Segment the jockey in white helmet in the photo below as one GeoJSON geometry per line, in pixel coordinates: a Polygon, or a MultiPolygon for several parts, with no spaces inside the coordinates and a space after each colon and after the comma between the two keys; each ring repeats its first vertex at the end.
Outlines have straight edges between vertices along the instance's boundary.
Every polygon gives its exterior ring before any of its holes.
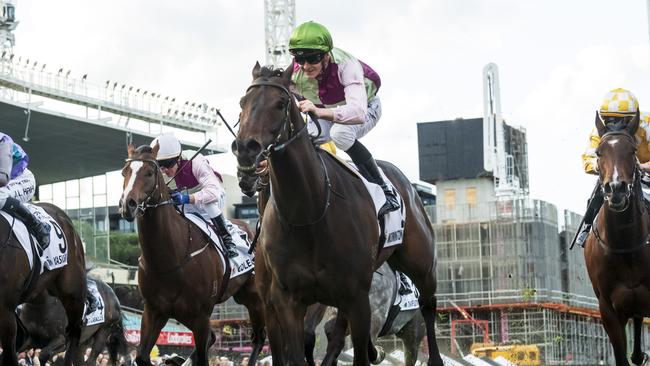
{"type": "Polygon", "coordinates": [[[195,209],[199,212],[207,214],[217,230],[217,234],[221,237],[229,257],[234,257],[238,255],[235,249],[235,245],[228,230],[223,211],[225,204],[225,191],[222,186],[222,178],[210,165],[208,160],[202,154],[198,154],[191,162],[183,156],[179,140],[171,134],[163,134],[154,139],[151,143],[151,148],[158,144],[159,148],[156,159],[162,172],[169,177],[175,176],[174,181],[179,191],[172,193],[172,199],[176,205],[190,205],[189,210],[195,209]],[[189,193],[181,192],[186,189],[189,193]]]}

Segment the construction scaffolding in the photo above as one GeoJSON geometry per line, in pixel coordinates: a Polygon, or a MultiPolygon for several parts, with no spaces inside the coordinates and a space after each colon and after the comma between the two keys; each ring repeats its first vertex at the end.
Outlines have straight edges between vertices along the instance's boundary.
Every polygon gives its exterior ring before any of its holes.
{"type": "MultiPolygon", "coordinates": [[[[525,344],[539,346],[542,365],[586,365],[609,364],[613,362],[613,353],[598,313],[596,300],[587,274],[581,249],[568,250],[570,242],[582,217],[566,210],[559,225],[556,207],[546,202],[527,199],[512,199],[467,206],[445,207],[444,211],[429,208],[429,212],[437,212],[438,217],[454,217],[452,223],[439,223],[433,216],[438,260],[438,342],[441,352],[468,353],[471,344],[484,342],[485,331],[474,322],[462,322],[465,318],[455,305],[459,306],[476,320],[487,321],[490,342],[497,344],[525,344]]],[[[646,344],[650,327],[646,324],[643,331],[643,339],[646,344]]],[[[627,339],[631,348],[631,332],[627,339]]]]}

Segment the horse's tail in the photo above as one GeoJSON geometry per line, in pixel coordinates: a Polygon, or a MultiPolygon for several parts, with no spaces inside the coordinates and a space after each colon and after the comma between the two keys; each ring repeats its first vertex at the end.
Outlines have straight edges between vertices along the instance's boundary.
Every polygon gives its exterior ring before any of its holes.
{"type": "Polygon", "coordinates": [[[112,325],[111,333],[107,336],[106,345],[112,364],[115,366],[119,365],[119,356],[122,355],[127,356],[129,349],[133,347],[128,343],[125,336],[124,323],[124,316],[122,313],[119,320],[112,325]]]}

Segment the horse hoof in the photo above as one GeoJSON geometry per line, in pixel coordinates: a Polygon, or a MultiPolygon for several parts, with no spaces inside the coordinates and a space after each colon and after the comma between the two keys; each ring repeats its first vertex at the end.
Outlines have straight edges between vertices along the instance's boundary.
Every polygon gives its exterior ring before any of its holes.
{"type": "Polygon", "coordinates": [[[642,353],[642,355],[641,360],[637,362],[633,357],[631,360],[634,365],[642,366],[640,365],[648,365],[648,361],[650,360],[649,356],[645,353],[642,353]]]}
{"type": "Polygon", "coordinates": [[[377,356],[375,360],[371,362],[373,365],[377,365],[383,362],[385,358],[385,352],[382,346],[375,346],[376,352],[377,352],[377,356]]]}

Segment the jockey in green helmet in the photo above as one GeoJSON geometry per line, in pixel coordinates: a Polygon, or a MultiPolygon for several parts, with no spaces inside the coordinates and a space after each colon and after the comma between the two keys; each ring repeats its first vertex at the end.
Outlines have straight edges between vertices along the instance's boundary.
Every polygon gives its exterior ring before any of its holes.
{"type": "MultiPolygon", "coordinates": [[[[324,25],[314,22],[307,22],[298,26],[292,33],[289,43],[289,49],[293,57],[292,91],[303,98],[298,104],[303,113],[311,112],[317,117],[322,129],[321,135],[316,137],[316,144],[332,140],[337,148],[341,149],[348,154],[365,179],[382,187],[387,201],[379,211],[380,216],[389,211],[397,210],[400,206],[395,191],[384,180],[372,155],[359,140],[375,127],[382,114],[381,105],[377,92],[381,84],[379,76],[373,69],[350,54],[333,46],[331,34],[324,25]]],[[[317,129],[311,121],[308,128],[312,136],[316,134],[317,129]]]]}

